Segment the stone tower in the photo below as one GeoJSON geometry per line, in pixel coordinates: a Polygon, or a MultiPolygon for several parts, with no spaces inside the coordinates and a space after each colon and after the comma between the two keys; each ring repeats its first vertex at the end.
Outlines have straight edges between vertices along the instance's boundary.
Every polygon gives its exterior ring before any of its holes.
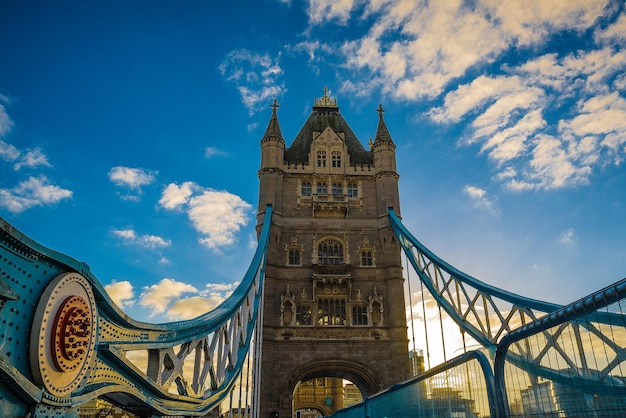
{"type": "MultiPolygon", "coordinates": [[[[340,114],[336,99],[330,98],[324,88],[324,97],[315,100],[312,112],[290,146],[286,148],[277,116],[278,105],[274,102],[272,115],[261,143],[260,188],[258,214],[260,222],[269,203],[274,207],[264,294],[260,417],[292,417],[292,395],[298,383],[322,377],[341,378],[352,381],[365,397],[409,377],[409,359],[400,246],[389,224],[387,210],[390,206],[400,214],[395,146],[384,121],[382,105],[378,108],[379,118],[375,139],[367,151],[340,114]]],[[[340,403],[329,396],[320,409],[325,415],[333,412],[340,403]]]]}

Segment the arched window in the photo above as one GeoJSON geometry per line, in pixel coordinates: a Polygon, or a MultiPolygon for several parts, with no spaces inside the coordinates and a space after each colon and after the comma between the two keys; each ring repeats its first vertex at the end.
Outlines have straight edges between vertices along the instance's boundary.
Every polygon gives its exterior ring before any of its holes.
{"type": "Polygon", "coordinates": [[[326,195],[327,193],[327,187],[326,183],[318,183],[317,186],[317,194],[320,195],[326,195]]]}
{"type": "Polygon", "coordinates": [[[333,183],[332,186],[332,194],[335,195],[342,195],[342,184],[340,183],[333,183]]]}
{"type": "Polygon", "coordinates": [[[337,151],[333,151],[332,154],[332,167],[336,167],[337,168],[341,167],[341,153],[337,151]]]}
{"type": "Polygon", "coordinates": [[[355,183],[349,183],[347,186],[347,191],[348,197],[354,198],[358,197],[358,191],[357,184],[355,183]]]}
{"type": "Polygon", "coordinates": [[[372,266],[373,262],[372,251],[368,250],[363,250],[361,253],[361,265],[364,266],[372,266]]]}
{"type": "Polygon", "coordinates": [[[326,167],[326,151],[318,151],[317,154],[317,167],[326,167]]]}
{"type": "Polygon", "coordinates": [[[291,265],[301,265],[300,256],[300,250],[296,249],[290,249],[289,252],[289,257],[288,264],[291,265]]]}
{"type": "Polygon", "coordinates": [[[344,259],[343,254],[343,247],[342,243],[332,238],[328,238],[321,241],[318,245],[318,263],[326,265],[334,265],[343,264],[344,259]]]}
{"type": "Polygon", "coordinates": [[[311,196],[312,192],[311,182],[302,182],[301,191],[301,195],[304,196],[311,196]]]}

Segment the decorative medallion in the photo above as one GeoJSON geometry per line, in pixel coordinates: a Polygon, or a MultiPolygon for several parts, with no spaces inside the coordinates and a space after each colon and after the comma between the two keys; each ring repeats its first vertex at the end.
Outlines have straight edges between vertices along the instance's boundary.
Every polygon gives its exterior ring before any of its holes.
{"type": "Polygon", "coordinates": [[[97,329],[97,310],[94,296],[90,284],[85,277],[77,273],[64,273],[52,280],[44,292],[35,313],[31,334],[31,366],[35,380],[44,386],[54,396],[63,397],[71,395],[80,386],[90,369],[95,352],[97,329]]]}

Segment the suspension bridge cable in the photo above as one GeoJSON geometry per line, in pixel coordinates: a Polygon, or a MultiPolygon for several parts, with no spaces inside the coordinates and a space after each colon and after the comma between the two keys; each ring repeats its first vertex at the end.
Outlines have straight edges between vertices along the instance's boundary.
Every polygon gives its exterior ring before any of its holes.
{"type": "MultiPolygon", "coordinates": [[[[412,297],[410,277],[410,274],[408,260],[405,253],[405,262],[407,274],[407,280],[409,295],[410,313],[411,323],[411,327],[413,346],[414,355],[417,355],[414,321],[415,320],[413,310],[412,297]]],[[[418,370],[413,370],[414,375],[418,370]]]]}
{"type": "Polygon", "coordinates": [[[432,368],[431,367],[430,356],[430,347],[428,333],[426,312],[424,296],[424,289],[422,279],[421,281],[421,277],[419,281],[420,283],[420,290],[422,302],[423,314],[423,319],[425,335],[426,343],[426,350],[428,369],[432,368]]]}

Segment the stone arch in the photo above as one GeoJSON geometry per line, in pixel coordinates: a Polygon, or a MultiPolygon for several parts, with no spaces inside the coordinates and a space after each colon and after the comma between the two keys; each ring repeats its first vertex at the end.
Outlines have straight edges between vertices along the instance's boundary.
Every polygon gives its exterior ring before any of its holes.
{"type": "Polygon", "coordinates": [[[364,398],[373,395],[383,388],[383,384],[380,378],[366,364],[354,360],[332,359],[312,361],[299,366],[290,373],[285,381],[286,386],[284,389],[285,393],[293,393],[298,382],[310,380],[319,377],[332,377],[343,378],[349,380],[355,384],[361,392],[364,398]]]}

